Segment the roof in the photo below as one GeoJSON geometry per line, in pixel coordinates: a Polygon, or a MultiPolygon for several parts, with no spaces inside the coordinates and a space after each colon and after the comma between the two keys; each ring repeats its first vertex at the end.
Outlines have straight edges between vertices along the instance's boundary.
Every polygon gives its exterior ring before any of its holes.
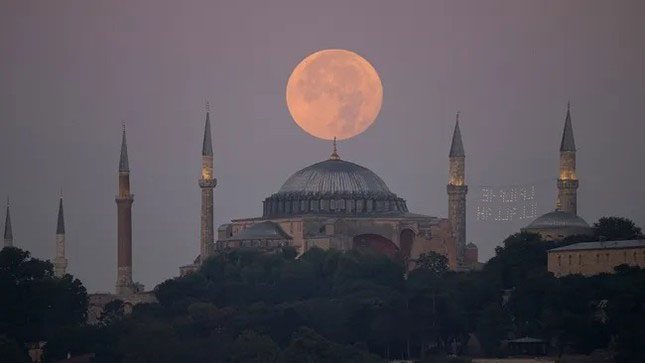
{"type": "Polygon", "coordinates": [[[119,172],[129,172],[129,165],[127,149],[127,144],[125,126],[123,127],[122,136],[122,140],[120,156],[119,165],[119,172]]]}
{"type": "Polygon", "coordinates": [[[6,213],[5,223],[4,234],[4,239],[7,240],[12,240],[13,238],[11,223],[10,210],[9,205],[7,202],[6,213]]]}
{"type": "Polygon", "coordinates": [[[213,156],[212,143],[211,132],[210,119],[209,112],[206,113],[206,118],[204,132],[202,155],[203,156],[213,156]]]}
{"type": "Polygon", "coordinates": [[[277,223],[270,221],[265,221],[260,223],[255,224],[245,229],[236,235],[228,238],[228,240],[246,240],[269,239],[292,239],[277,223]]]}
{"type": "Polygon", "coordinates": [[[562,136],[560,151],[571,151],[575,152],[576,150],[570,113],[570,108],[568,104],[567,111],[565,120],[565,124],[562,136]]]}
{"type": "Polygon", "coordinates": [[[61,196],[59,200],[59,205],[57,223],[57,227],[56,234],[65,234],[65,225],[64,221],[63,204],[63,199],[61,196]]]}
{"type": "Polygon", "coordinates": [[[287,179],[280,189],[278,193],[363,193],[368,193],[391,194],[390,190],[382,179],[372,171],[364,167],[347,161],[341,160],[330,159],[309,166],[295,173],[287,179]]]}
{"type": "Polygon", "coordinates": [[[558,228],[572,227],[583,228],[591,228],[585,220],[574,214],[563,211],[558,210],[544,214],[537,218],[524,229],[535,229],[558,228]]]}
{"type": "Polygon", "coordinates": [[[465,155],[461,134],[459,126],[459,114],[457,114],[457,119],[455,125],[449,156],[450,157],[464,157],[465,155]]]}
{"type": "Polygon", "coordinates": [[[572,244],[570,245],[552,249],[548,252],[555,251],[564,251],[585,250],[608,249],[622,249],[637,248],[641,248],[645,247],[645,240],[642,239],[638,240],[607,241],[585,242],[572,244]]]}

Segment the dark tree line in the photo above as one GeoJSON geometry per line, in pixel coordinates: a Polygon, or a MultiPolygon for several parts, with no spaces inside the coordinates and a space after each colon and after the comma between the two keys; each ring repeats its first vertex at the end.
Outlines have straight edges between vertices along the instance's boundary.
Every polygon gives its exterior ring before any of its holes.
{"type": "MultiPolygon", "coordinates": [[[[557,279],[546,271],[547,250],[561,245],[541,240],[536,234],[520,233],[508,237],[481,271],[462,273],[448,271],[444,257],[434,254],[421,256],[417,269],[405,274],[401,264],[382,255],[353,251],[347,252],[312,250],[297,258],[294,250],[287,248],[271,254],[248,250],[236,250],[214,256],[194,274],[165,281],[154,289],[159,303],[137,305],[128,316],[121,301],[108,304],[98,327],[79,324],[81,316],[70,316],[65,324],[56,325],[43,318],[30,329],[31,337],[47,337],[46,356],[50,360],[62,357],[69,353],[96,353],[97,362],[377,362],[392,358],[414,358],[428,361],[452,354],[468,356],[468,341],[478,340],[484,356],[500,356],[505,354],[500,343],[507,338],[530,336],[543,339],[549,343],[553,354],[579,353],[586,354],[598,349],[612,351],[618,361],[644,361],[645,351],[640,342],[645,341],[645,271],[621,265],[615,274],[590,277],[573,276],[557,279]]],[[[601,220],[595,226],[596,233],[607,238],[628,239],[640,236],[641,231],[627,220],[611,218],[601,220]]],[[[27,339],[17,323],[0,332],[11,342],[0,339],[0,349],[11,351],[17,349],[11,343],[27,339]]],[[[34,307],[33,317],[47,315],[34,307]]]]}

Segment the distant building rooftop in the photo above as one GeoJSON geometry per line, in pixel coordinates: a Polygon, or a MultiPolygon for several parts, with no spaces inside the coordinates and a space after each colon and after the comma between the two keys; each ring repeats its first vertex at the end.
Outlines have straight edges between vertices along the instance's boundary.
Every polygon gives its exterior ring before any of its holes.
{"type": "Polygon", "coordinates": [[[625,249],[634,248],[645,247],[645,239],[640,239],[638,240],[607,241],[586,242],[573,244],[549,250],[549,252],[566,251],[585,250],[608,249],[625,249]]]}

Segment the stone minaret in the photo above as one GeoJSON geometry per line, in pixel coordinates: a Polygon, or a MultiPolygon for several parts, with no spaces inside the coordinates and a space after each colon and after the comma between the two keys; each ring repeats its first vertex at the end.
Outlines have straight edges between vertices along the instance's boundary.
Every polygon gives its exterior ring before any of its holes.
{"type": "Polygon", "coordinates": [[[576,175],[576,150],[570,112],[570,104],[567,104],[567,111],[560,149],[560,154],[559,177],[557,182],[558,190],[558,196],[556,205],[556,209],[577,215],[577,191],[579,184],[576,175]]]}
{"type": "Polygon", "coordinates": [[[56,277],[61,277],[65,275],[68,262],[65,256],[65,228],[63,208],[63,198],[61,193],[59,200],[59,204],[57,221],[56,238],[56,256],[53,263],[54,267],[54,273],[56,277]]]}
{"type": "Polygon", "coordinates": [[[447,186],[447,191],[449,198],[448,209],[449,207],[449,220],[456,243],[457,265],[463,265],[466,240],[466,196],[468,189],[465,183],[465,155],[459,125],[459,113],[457,113],[455,126],[449,156],[449,182],[447,186]]]}
{"type": "Polygon", "coordinates": [[[131,211],[133,200],[133,194],[130,193],[130,175],[128,159],[125,126],[124,125],[122,135],[122,141],[119,165],[118,190],[118,194],[115,199],[117,206],[118,242],[117,257],[118,264],[117,269],[116,294],[121,295],[128,295],[134,293],[134,284],[132,278],[132,216],[131,211]]]}
{"type": "Polygon", "coordinates": [[[11,222],[10,211],[10,205],[8,200],[7,199],[6,212],[5,224],[4,233],[4,247],[12,247],[13,245],[13,238],[11,222]]]}
{"type": "Polygon", "coordinates": [[[209,252],[212,247],[214,240],[213,203],[213,191],[217,182],[213,175],[213,156],[209,110],[207,104],[207,109],[204,133],[202,154],[201,161],[201,175],[199,181],[199,185],[201,189],[201,214],[200,237],[200,262],[205,261],[209,255],[209,252]]]}

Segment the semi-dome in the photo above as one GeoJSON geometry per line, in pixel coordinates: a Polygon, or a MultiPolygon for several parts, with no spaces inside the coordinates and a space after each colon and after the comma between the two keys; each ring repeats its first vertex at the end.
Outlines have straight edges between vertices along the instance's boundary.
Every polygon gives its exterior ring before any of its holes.
{"type": "Polygon", "coordinates": [[[351,215],[364,214],[403,213],[408,211],[404,200],[391,192],[383,180],[371,170],[357,164],[339,159],[335,149],[329,159],[309,166],[296,172],[287,179],[278,192],[265,199],[263,213],[264,217],[276,217],[301,214],[340,214],[351,215]]]}

